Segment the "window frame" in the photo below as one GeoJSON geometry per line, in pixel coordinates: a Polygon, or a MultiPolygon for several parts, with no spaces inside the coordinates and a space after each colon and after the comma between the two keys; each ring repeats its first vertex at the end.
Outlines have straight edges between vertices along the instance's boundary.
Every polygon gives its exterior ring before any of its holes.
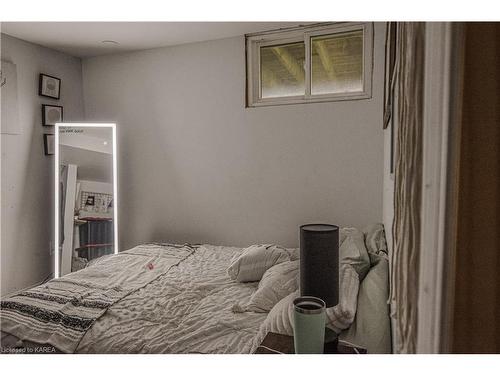
{"type": "Polygon", "coordinates": [[[373,49],[373,22],[343,22],[341,23],[324,23],[252,34],[246,34],[246,107],[255,107],[336,101],[370,99],[372,95],[373,49]],[[311,65],[311,38],[318,36],[333,35],[352,31],[363,31],[363,64],[362,73],[363,91],[311,95],[311,89],[312,70],[311,65]],[[261,98],[261,70],[260,48],[269,46],[293,43],[304,42],[305,54],[304,74],[305,91],[304,95],[288,96],[268,98],[261,98]]]}

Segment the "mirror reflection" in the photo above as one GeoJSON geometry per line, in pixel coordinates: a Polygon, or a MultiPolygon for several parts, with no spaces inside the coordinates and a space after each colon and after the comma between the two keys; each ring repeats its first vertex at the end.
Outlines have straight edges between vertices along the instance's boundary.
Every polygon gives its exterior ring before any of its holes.
{"type": "Polygon", "coordinates": [[[59,165],[59,263],[59,276],[85,268],[89,263],[102,256],[112,254],[115,250],[115,201],[114,174],[113,135],[114,125],[94,126],[84,126],[60,124],[58,141],[59,165]]]}

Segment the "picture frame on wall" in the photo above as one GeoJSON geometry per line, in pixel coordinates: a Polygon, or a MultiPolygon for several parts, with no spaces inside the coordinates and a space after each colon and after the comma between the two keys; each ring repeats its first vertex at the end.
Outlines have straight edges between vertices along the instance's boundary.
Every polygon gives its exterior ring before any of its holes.
{"type": "Polygon", "coordinates": [[[52,134],[44,134],[44,151],[45,155],[54,155],[54,141],[55,143],[54,135],[52,134]]]}
{"type": "Polygon", "coordinates": [[[63,122],[63,107],[61,106],[51,105],[47,105],[43,104],[42,107],[42,122],[43,126],[53,126],[58,122],[63,122]]]}
{"type": "Polygon", "coordinates": [[[61,83],[61,79],[56,77],[40,73],[39,78],[39,95],[41,96],[48,97],[54,99],[60,99],[61,83]]]}

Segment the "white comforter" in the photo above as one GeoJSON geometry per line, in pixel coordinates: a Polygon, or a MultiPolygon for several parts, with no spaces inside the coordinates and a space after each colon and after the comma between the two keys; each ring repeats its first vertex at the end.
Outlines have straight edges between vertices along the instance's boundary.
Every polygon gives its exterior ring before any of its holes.
{"type": "Polygon", "coordinates": [[[249,353],[252,348],[252,342],[267,314],[249,312],[236,314],[231,311],[231,307],[238,302],[246,301],[257,287],[257,283],[239,283],[232,281],[225,271],[233,257],[239,255],[243,249],[230,247],[203,245],[179,265],[172,268],[169,272],[120,300],[107,310],[105,314],[98,319],[84,336],[77,348],[76,353],[249,353]]]}

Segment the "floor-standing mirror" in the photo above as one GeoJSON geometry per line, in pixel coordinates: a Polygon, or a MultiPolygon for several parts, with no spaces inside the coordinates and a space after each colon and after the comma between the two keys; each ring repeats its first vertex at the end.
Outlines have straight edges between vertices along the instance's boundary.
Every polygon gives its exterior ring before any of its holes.
{"type": "Polygon", "coordinates": [[[116,129],[115,124],[57,123],[55,129],[55,243],[58,249],[55,253],[55,278],[86,267],[89,263],[102,256],[118,252],[117,195],[116,129]]]}

